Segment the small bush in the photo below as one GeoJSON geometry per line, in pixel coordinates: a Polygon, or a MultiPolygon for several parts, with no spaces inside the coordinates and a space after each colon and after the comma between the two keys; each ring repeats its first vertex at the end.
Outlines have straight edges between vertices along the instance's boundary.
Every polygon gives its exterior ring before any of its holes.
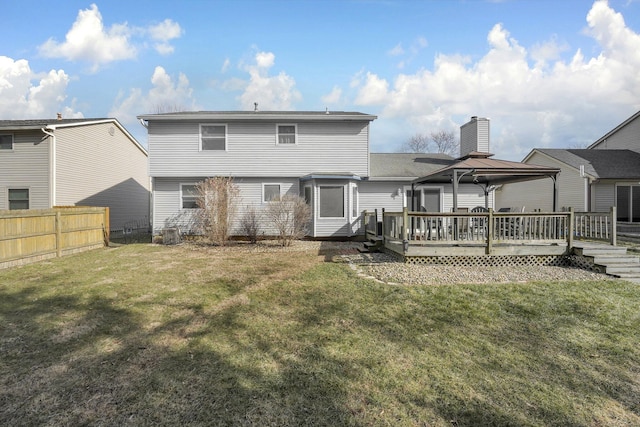
{"type": "Polygon", "coordinates": [[[306,235],[307,228],[311,221],[311,209],[306,203],[304,199],[296,195],[286,195],[278,199],[270,201],[265,210],[265,215],[277,232],[277,239],[282,246],[290,246],[293,240],[300,239],[306,235]]]}
{"type": "Polygon", "coordinates": [[[201,182],[196,185],[198,210],[197,211],[197,222],[199,231],[207,237],[212,243],[220,245],[225,245],[230,238],[233,218],[237,211],[239,191],[238,187],[230,177],[213,177],[201,182]]]}
{"type": "Polygon", "coordinates": [[[261,228],[259,220],[259,214],[254,206],[247,206],[246,210],[241,219],[240,223],[240,227],[243,233],[249,240],[253,244],[257,243],[259,233],[261,228]]]}

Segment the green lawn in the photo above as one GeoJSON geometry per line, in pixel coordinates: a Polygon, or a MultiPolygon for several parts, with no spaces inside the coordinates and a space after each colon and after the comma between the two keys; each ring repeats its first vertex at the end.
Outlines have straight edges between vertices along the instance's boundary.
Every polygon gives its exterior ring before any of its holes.
{"type": "Polygon", "coordinates": [[[0,270],[0,425],[225,425],[289,426],[314,425],[343,426],[640,426],[640,286],[622,281],[436,286],[390,286],[359,277],[347,265],[325,262],[331,254],[275,250],[251,253],[225,248],[186,246],[168,247],[139,244],[93,251],[12,269],[0,270]]]}

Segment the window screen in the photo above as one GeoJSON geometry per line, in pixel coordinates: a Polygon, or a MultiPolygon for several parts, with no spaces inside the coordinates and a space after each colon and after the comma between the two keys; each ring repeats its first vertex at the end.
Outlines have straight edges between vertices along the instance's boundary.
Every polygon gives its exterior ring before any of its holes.
{"type": "Polygon", "coordinates": [[[223,151],[226,150],[226,127],[223,125],[201,125],[201,150],[219,150],[223,151]]]}
{"type": "Polygon", "coordinates": [[[278,184],[265,184],[264,187],[264,197],[263,201],[267,202],[270,201],[275,200],[279,200],[280,196],[280,185],[278,184]]]}
{"type": "Polygon", "coordinates": [[[324,186],[320,188],[320,217],[330,218],[331,217],[344,217],[344,186],[324,186]]]}
{"type": "Polygon", "coordinates": [[[23,209],[29,209],[29,189],[8,189],[8,196],[9,208],[10,210],[23,209]]]}

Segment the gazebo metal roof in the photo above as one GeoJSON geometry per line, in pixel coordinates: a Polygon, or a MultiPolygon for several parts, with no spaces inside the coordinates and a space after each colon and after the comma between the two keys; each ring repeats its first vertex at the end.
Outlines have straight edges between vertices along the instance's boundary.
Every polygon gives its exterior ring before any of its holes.
{"type": "Polygon", "coordinates": [[[545,178],[550,177],[554,183],[554,212],[556,205],[556,178],[560,170],[559,168],[495,159],[490,159],[494,155],[490,153],[472,152],[460,158],[457,162],[437,170],[425,176],[416,179],[412,182],[412,186],[429,183],[453,183],[453,198],[454,210],[457,209],[457,200],[458,184],[463,183],[470,183],[482,186],[485,192],[485,197],[497,185],[545,178]]]}

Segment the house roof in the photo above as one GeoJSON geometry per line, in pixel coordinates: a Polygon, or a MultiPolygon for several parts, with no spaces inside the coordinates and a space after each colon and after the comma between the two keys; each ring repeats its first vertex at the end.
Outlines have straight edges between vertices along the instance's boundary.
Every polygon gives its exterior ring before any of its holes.
{"type": "Polygon", "coordinates": [[[536,149],[533,152],[537,151],[546,155],[574,168],[579,169],[581,164],[585,166],[585,172],[597,179],[640,179],[640,154],[631,150],[620,149],[536,149]]]}
{"type": "Polygon", "coordinates": [[[640,111],[638,111],[613,129],[601,137],[588,147],[589,150],[604,142],[614,134],[626,126],[631,122],[637,119],[640,115],[640,111]]]}
{"type": "Polygon", "coordinates": [[[364,120],[371,121],[375,120],[378,116],[355,112],[333,111],[325,110],[327,111],[190,111],[139,115],[138,118],[144,120],[207,120],[224,120],[228,121],[241,120],[278,120],[289,119],[318,121],[329,120],[361,121],[364,120]]]}
{"type": "Polygon", "coordinates": [[[52,126],[86,124],[86,122],[102,122],[116,119],[102,118],[76,118],[72,119],[37,119],[15,120],[0,120],[0,130],[23,130],[40,129],[46,127],[52,126]]]}
{"type": "Polygon", "coordinates": [[[138,142],[136,138],[131,135],[125,127],[121,125],[117,119],[113,118],[75,118],[73,119],[36,119],[14,120],[0,120],[0,131],[33,130],[38,130],[45,129],[48,131],[54,131],[54,129],[78,126],[84,126],[98,124],[111,123],[118,127],[134,145],[146,155],[148,155],[147,150],[138,142]]]}
{"type": "Polygon", "coordinates": [[[370,180],[376,180],[377,178],[411,180],[426,175],[445,166],[450,165],[456,161],[453,158],[445,154],[402,153],[370,153],[370,180]]]}

